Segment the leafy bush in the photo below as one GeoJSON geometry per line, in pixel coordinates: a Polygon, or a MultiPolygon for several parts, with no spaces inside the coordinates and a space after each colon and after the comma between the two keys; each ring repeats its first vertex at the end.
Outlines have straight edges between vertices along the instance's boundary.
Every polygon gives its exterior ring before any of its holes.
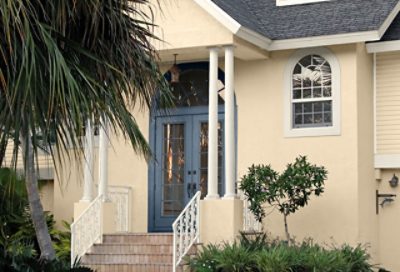
{"type": "Polygon", "coordinates": [[[27,197],[24,180],[20,177],[12,170],[5,168],[0,168],[0,271],[8,271],[12,272],[41,271],[47,272],[64,271],[90,271],[90,269],[79,267],[78,263],[73,270],[70,267],[70,245],[71,237],[69,224],[63,221],[64,230],[60,230],[55,227],[55,221],[52,214],[46,212],[46,220],[48,227],[57,255],[57,260],[50,263],[44,263],[39,260],[39,255],[40,251],[36,237],[35,231],[30,217],[27,197]]]}
{"type": "Polygon", "coordinates": [[[287,241],[270,240],[264,233],[251,239],[243,235],[239,241],[232,244],[210,245],[205,247],[194,257],[188,260],[188,264],[193,271],[200,272],[244,272],[248,271],[259,272],[334,272],[342,271],[351,272],[372,272],[374,267],[368,263],[369,256],[365,248],[360,246],[354,247],[347,245],[339,246],[341,247],[334,246],[327,248],[314,244],[311,240],[307,240],[299,244],[288,245],[287,241]]]}
{"type": "Polygon", "coordinates": [[[305,156],[299,156],[293,164],[288,164],[285,170],[280,174],[271,168],[271,166],[260,165],[256,166],[251,166],[247,175],[242,178],[240,188],[244,192],[250,203],[250,209],[260,223],[265,216],[265,211],[262,205],[265,203],[277,208],[284,218],[284,224],[287,241],[290,243],[290,236],[288,228],[287,217],[291,214],[295,213],[298,209],[307,205],[309,200],[312,195],[319,196],[324,192],[324,182],[327,176],[327,172],[324,167],[310,164],[305,156]]]}

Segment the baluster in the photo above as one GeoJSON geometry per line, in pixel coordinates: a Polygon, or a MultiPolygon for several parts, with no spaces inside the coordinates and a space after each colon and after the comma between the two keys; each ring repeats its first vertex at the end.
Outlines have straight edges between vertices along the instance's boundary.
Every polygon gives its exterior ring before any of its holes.
{"type": "Polygon", "coordinates": [[[185,252],[190,243],[189,234],[189,230],[190,226],[189,223],[190,217],[189,213],[190,211],[190,207],[185,213],[185,252]]]}
{"type": "Polygon", "coordinates": [[[179,221],[179,242],[180,240],[179,245],[179,259],[183,256],[184,252],[183,243],[183,234],[182,236],[183,228],[182,230],[183,224],[183,218],[181,217],[179,221]]]}
{"type": "Polygon", "coordinates": [[[191,220],[190,225],[190,229],[191,243],[194,240],[196,231],[195,226],[195,203],[192,203],[190,210],[190,220],[191,220]]]}

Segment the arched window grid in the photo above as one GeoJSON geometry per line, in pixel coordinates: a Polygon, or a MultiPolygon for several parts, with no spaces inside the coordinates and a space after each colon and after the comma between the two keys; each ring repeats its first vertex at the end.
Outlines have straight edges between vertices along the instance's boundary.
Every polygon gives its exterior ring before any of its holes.
{"type": "Polygon", "coordinates": [[[332,88],[332,70],[328,61],[323,57],[317,54],[310,54],[300,59],[295,66],[292,73],[291,103],[292,113],[292,128],[324,127],[328,127],[332,126],[332,103],[333,105],[332,88]]]}

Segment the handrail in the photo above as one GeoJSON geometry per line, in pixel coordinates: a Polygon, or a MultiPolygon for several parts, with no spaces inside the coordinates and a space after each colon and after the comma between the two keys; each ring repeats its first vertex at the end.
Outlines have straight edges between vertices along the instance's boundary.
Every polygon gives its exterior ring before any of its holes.
{"type": "Polygon", "coordinates": [[[101,243],[103,234],[102,224],[103,220],[102,215],[103,196],[99,194],[82,213],[71,225],[71,262],[72,266],[76,260],[74,259],[82,257],[95,243],[101,243]]]}
{"type": "Polygon", "coordinates": [[[176,272],[176,268],[179,266],[183,259],[187,254],[192,246],[199,241],[200,235],[200,215],[199,211],[200,207],[200,199],[201,193],[199,190],[186,206],[174,222],[172,226],[173,230],[173,272],[176,272]]]}

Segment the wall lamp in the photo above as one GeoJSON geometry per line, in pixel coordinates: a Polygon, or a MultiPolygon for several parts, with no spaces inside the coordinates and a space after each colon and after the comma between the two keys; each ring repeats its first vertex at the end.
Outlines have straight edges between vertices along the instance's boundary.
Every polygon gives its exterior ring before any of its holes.
{"type": "Polygon", "coordinates": [[[397,187],[399,182],[399,178],[394,174],[391,180],[389,180],[389,183],[392,188],[393,188],[397,187]]]}

